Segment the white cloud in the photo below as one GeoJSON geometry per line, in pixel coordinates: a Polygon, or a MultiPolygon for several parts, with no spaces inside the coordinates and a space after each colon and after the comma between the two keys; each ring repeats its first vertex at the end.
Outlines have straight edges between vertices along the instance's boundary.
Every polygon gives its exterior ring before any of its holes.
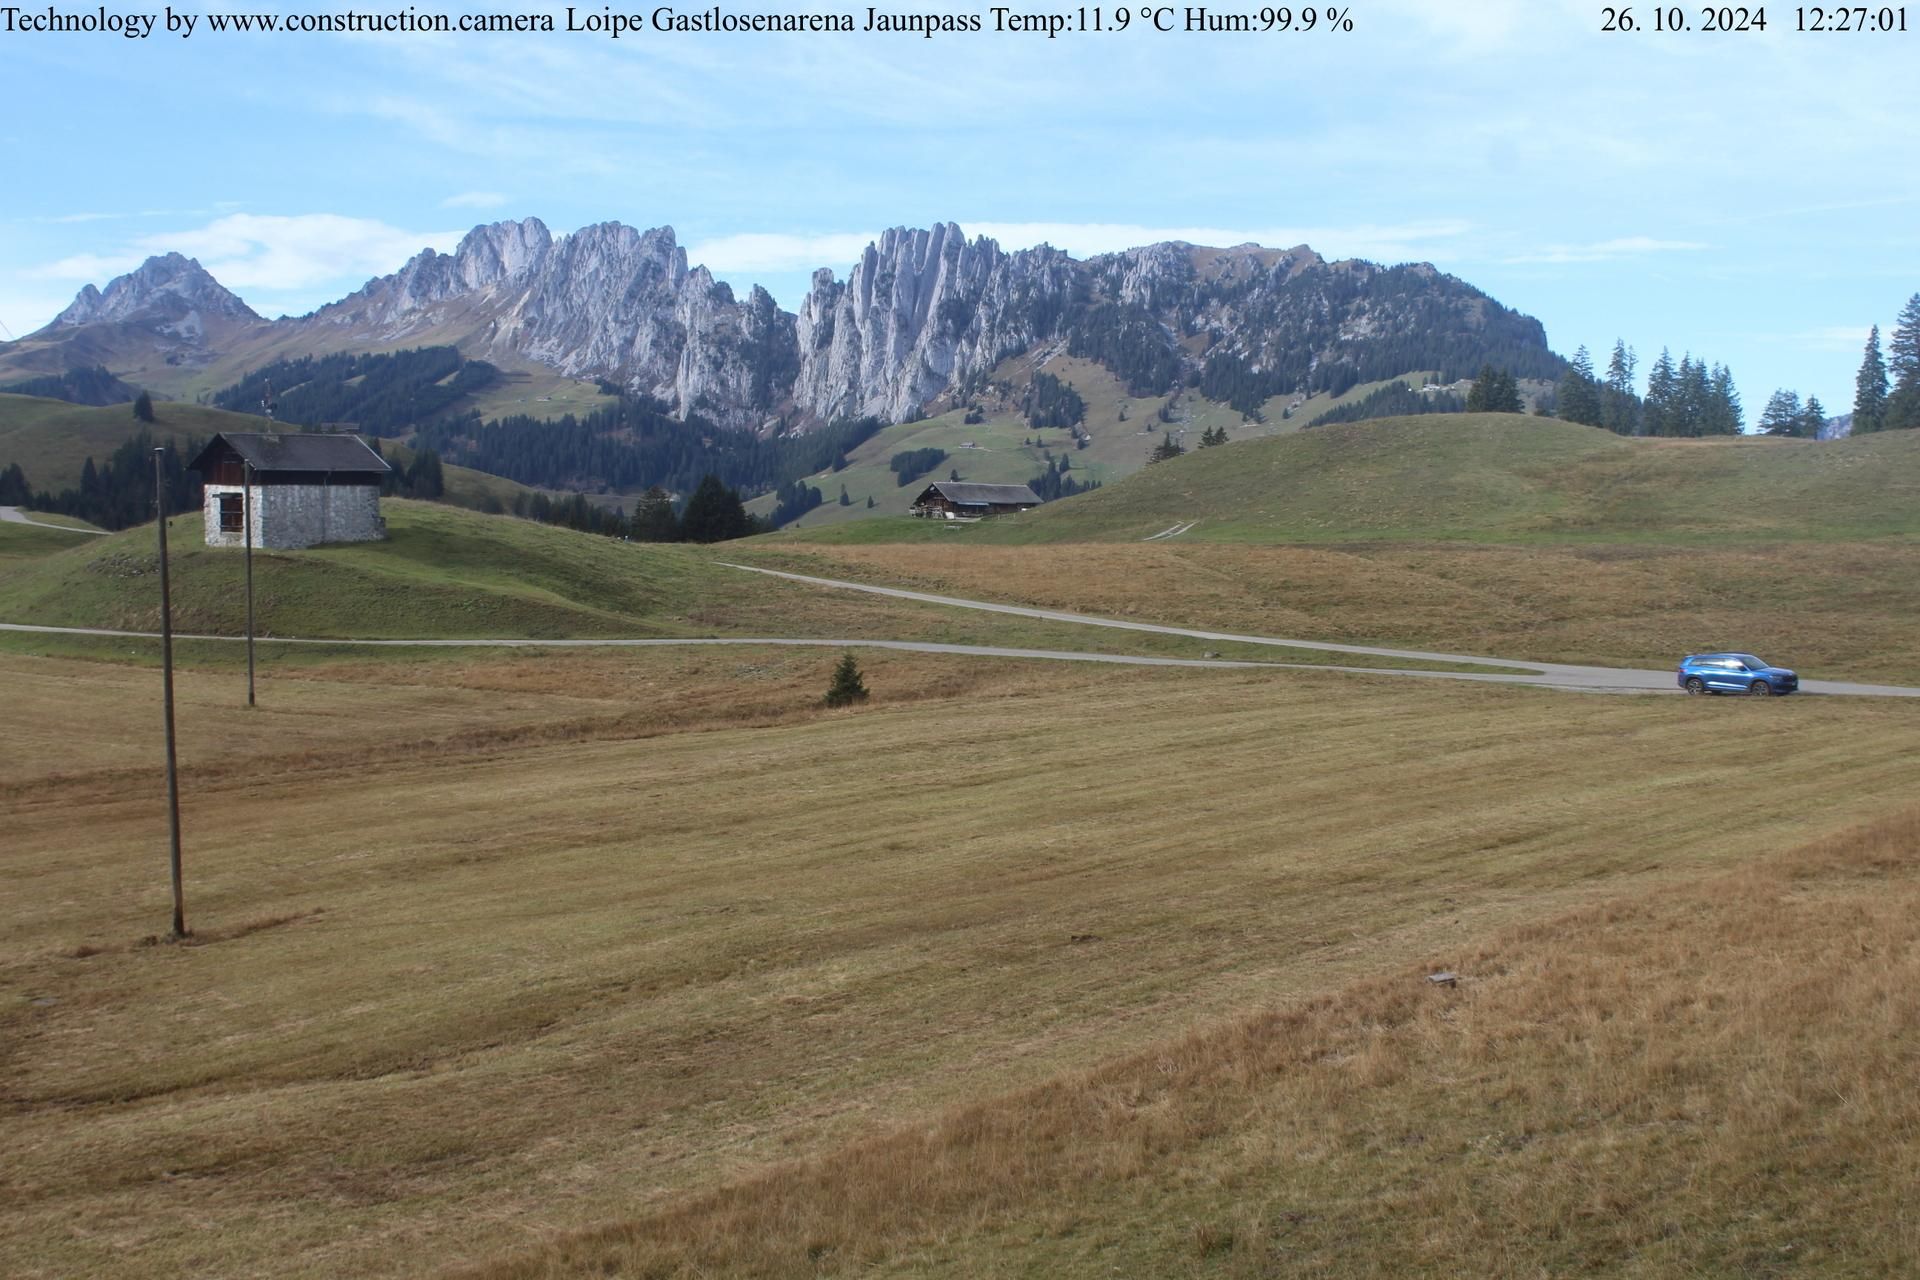
{"type": "Polygon", "coordinates": [[[183,218],[206,216],[209,209],[146,209],[142,210],[111,212],[90,211],[55,215],[37,215],[13,218],[8,221],[19,223],[57,226],[78,225],[96,222],[166,217],[183,218]]]}
{"type": "Polygon", "coordinates": [[[450,209],[488,209],[497,208],[508,203],[508,197],[501,193],[489,191],[468,191],[449,197],[441,202],[440,207],[450,209]]]}
{"type": "Polygon", "coordinates": [[[70,280],[85,283],[103,284],[108,279],[136,268],[147,255],[135,253],[124,253],[116,255],[82,254],[73,256],[21,272],[26,278],[52,280],[70,280]]]}
{"type": "Polygon", "coordinates": [[[0,286],[0,341],[21,338],[45,325],[72,301],[72,294],[39,294],[18,291],[0,286]]]}
{"type": "MultiPolygon", "coordinates": [[[[1823,326],[1791,333],[1768,334],[1756,335],[1756,340],[1771,345],[1787,346],[1802,350],[1860,353],[1864,351],[1870,333],[1869,326],[1823,326]]],[[[1883,347],[1887,335],[1883,332],[1883,347]]]]}
{"type": "Polygon", "coordinates": [[[236,291],[300,292],[350,280],[355,283],[395,269],[423,248],[452,249],[462,231],[407,231],[376,220],[321,213],[289,216],[232,213],[199,227],[141,235],[115,253],[75,255],[25,272],[28,277],[100,283],[135,268],[149,256],[175,251],[197,259],[219,282],[236,291]]]}
{"type": "Polygon", "coordinates": [[[1644,236],[1629,236],[1582,245],[1550,245],[1538,250],[1506,258],[1506,262],[1511,265],[1595,263],[1626,257],[1668,252],[1689,252],[1706,250],[1712,246],[1698,242],[1660,239],[1644,236]]]}
{"type": "Polygon", "coordinates": [[[144,237],[143,244],[155,253],[173,249],[199,259],[209,272],[231,288],[296,291],[347,278],[362,279],[394,270],[423,248],[453,249],[464,232],[454,230],[422,232],[407,231],[376,220],[325,214],[286,216],[233,214],[195,230],[144,237]]]}
{"type": "MultiPolygon", "coordinates": [[[[451,251],[465,232],[456,230],[410,231],[377,220],[322,213],[284,216],[232,213],[196,227],[139,235],[106,252],[81,253],[17,273],[25,279],[101,284],[137,268],[149,257],[175,251],[196,259],[213,277],[264,314],[304,312],[344,295],[373,277],[394,271],[424,248],[451,251]]],[[[35,311],[26,318],[34,328],[45,324],[58,309],[35,311]]]]}

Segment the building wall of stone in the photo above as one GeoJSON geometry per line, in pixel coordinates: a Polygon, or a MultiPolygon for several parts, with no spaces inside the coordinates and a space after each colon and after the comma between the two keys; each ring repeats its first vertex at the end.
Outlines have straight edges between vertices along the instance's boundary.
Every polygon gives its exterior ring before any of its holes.
{"type": "MultiPolygon", "coordinates": [[[[263,549],[299,549],[320,544],[382,540],[386,535],[385,522],[379,514],[379,488],[373,485],[254,485],[252,507],[253,545],[263,549]]],[[[243,547],[246,540],[244,531],[221,532],[219,514],[220,494],[243,494],[243,485],[208,485],[204,487],[203,526],[206,546],[243,547]]]]}

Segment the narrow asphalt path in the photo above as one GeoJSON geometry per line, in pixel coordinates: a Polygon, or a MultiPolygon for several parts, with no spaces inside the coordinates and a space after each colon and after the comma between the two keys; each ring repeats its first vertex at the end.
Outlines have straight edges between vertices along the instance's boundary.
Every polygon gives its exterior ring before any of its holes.
{"type": "MultiPolygon", "coordinates": [[[[865,639],[759,638],[753,637],[554,639],[523,638],[417,639],[373,639],[257,636],[258,644],[376,647],[482,648],[633,648],[723,646],[773,646],[833,648],[872,648],[906,652],[1102,663],[1120,665],[1218,669],[1262,669],[1279,668],[1344,671],[1357,669],[1320,664],[1270,663],[1043,650],[930,642],[865,639]]],[[[0,623],[0,632],[85,636],[102,638],[159,639],[159,633],[138,631],[0,623]]],[[[174,640],[243,643],[245,636],[175,633],[174,640]]],[[[1439,674],[1408,671],[1382,674],[1439,674]]],[[[1480,679],[1489,678],[1465,673],[1461,678],[1480,679]]]]}
{"type": "Polygon", "coordinates": [[[76,534],[104,536],[107,531],[91,529],[82,529],[36,520],[27,516],[16,506],[0,506],[0,522],[19,523],[76,534]]]}
{"type": "MultiPolygon", "coordinates": [[[[1529,675],[1411,670],[1391,670],[1388,674],[1535,685],[1588,691],[1680,693],[1674,671],[1582,666],[1449,653],[1246,635],[1103,618],[1091,615],[971,600],[721,562],[726,567],[819,586],[866,592],[924,603],[994,612],[1054,622],[1138,631],[1197,639],[1387,658],[1528,669],[1529,675]]],[[[1892,697],[1920,697],[1920,688],[1803,679],[1800,688],[1805,693],[1892,697]]],[[[1314,669],[1351,670],[1355,668],[1321,666],[1314,669]]],[[[1314,664],[1273,664],[1305,668],[1314,664]]]]}
{"type": "MultiPolygon", "coordinates": [[[[732,568],[825,587],[861,591],[920,602],[1070,623],[1201,639],[1372,656],[1527,669],[1531,674],[1339,666],[1319,663],[1255,662],[1027,649],[1009,647],[866,639],[810,639],[775,637],[553,639],[521,638],[422,639],[340,639],[274,636],[256,637],[258,643],[332,646],[462,648],[650,648],[720,646],[762,646],[881,649],[894,651],[1179,668],[1305,670],[1537,686],[1583,692],[1678,693],[1671,672],[1512,661],[1488,657],[1242,635],[1099,618],[1067,612],[990,603],[730,564],[732,568]]],[[[1920,688],[1803,680],[1801,692],[1892,697],[1920,697],[1920,688]]],[[[155,632],[0,623],[1,632],[157,640],[155,632]]],[[[241,643],[245,637],[175,633],[176,640],[241,643]]]]}

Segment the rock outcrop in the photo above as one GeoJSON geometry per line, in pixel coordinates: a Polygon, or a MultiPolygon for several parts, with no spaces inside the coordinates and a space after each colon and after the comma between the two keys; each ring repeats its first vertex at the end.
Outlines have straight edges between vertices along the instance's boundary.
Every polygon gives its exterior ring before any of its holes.
{"type": "Polygon", "coordinates": [[[690,267],[672,229],[601,223],[559,237],[531,218],[475,227],[450,255],[426,249],[395,272],[308,316],[266,324],[189,259],[167,254],[98,291],[89,286],[47,331],[138,319],[171,340],[198,341],[209,317],[259,328],[283,354],[304,335],[315,352],[454,343],[470,358],[531,360],[573,377],[604,379],[727,426],[759,428],[871,415],[891,422],[909,418],[936,400],[971,396],[1001,361],[1022,353],[1064,350],[1111,368],[1135,395],[1156,395],[1186,384],[1252,413],[1274,396],[1332,389],[1423,368],[1472,369],[1491,361],[1525,376],[1557,376],[1560,366],[1538,324],[1432,267],[1325,261],[1306,246],[1209,248],[1166,242],[1078,261],[1047,245],[1008,253],[988,237],[969,240],[956,224],[891,229],[867,248],[844,282],[827,269],[817,271],[796,316],[756,285],[743,301],[702,267],[690,267]]]}
{"type": "Polygon", "coordinates": [[[792,395],[799,406],[822,418],[874,415],[889,421],[902,420],[934,398],[990,370],[1002,360],[1056,334],[1073,286],[1073,262],[1064,253],[1045,246],[1007,255],[988,237],[967,241],[958,226],[948,222],[927,230],[894,229],[869,246],[844,285],[827,270],[817,271],[796,322],[800,364],[792,395]]]}
{"type": "Polygon", "coordinates": [[[148,259],[135,271],[113,279],[103,291],[90,284],[82,288],[71,305],[56,317],[49,329],[67,329],[99,324],[138,324],[183,341],[198,342],[204,338],[210,322],[259,323],[260,317],[214,279],[197,261],[174,252],[148,259]]]}
{"type": "Polygon", "coordinates": [[[681,414],[698,411],[729,425],[757,425],[784,398],[789,382],[773,385],[752,366],[751,357],[770,351],[790,364],[792,320],[758,287],[743,305],[703,267],[690,269],[671,227],[642,232],[619,223],[600,223],[556,239],[537,218],[475,227],[449,256],[425,250],[398,271],[296,323],[346,329],[371,344],[459,335],[464,352],[477,359],[516,354],[571,376],[609,379],[666,402],[681,414]]]}

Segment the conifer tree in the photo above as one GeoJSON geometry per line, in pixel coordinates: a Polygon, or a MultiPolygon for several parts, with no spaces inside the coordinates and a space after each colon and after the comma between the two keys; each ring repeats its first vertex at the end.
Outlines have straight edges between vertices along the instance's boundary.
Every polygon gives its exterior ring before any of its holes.
{"type": "Polygon", "coordinates": [[[680,534],[670,495],[658,485],[649,488],[637,499],[632,520],[632,535],[636,540],[656,542],[671,542],[679,540],[680,534]]]}
{"type": "Polygon", "coordinates": [[[1663,347],[1660,357],[1649,374],[1648,387],[1642,414],[1641,434],[1659,436],[1678,434],[1674,429],[1679,391],[1679,377],[1668,350],[1663,347]]]}
{"type": "Polygon", "coordinates": [[[1701,436],[1710,433],[1709,428],[1713,418],[1713,395],[1709,372],[1705,361],[1692,361],[1689,353],[1683,357],[1678,377],[1675,434],[1690,436],[1701,436]]]}
{"type": "Polygon", "coordinates": [[[681,522],[683,535],[689,542],[712,543],[745,536],[754,531],[738,494],[724,485],[715,475],[708,473],[688,500],[681,522]]]}
{"type": "Polygon", "coordinates": [[[1524,409],[1514,376],[1509,372],[1495,369],[1490,364],[1482,366],[1468,394],[1466,408],[1468,412],[1503,413],[1522,413],[1524,409]]]}
{"type": "Polygon", "coordinates": [[[9,465],[4,471],[0,471],[0,505],[25,506],[30,503],[32,496],[31,488],[22,469],[17,462],[9,465]]]}
{"type": "Polygon", "coordinates": [[[1149,463],[1155,463],[1178,457],[1184,454],[1184,448],[1172,439],[1171,432],[1163,432],[1163,439],[1155,448],[1149,456],[1149,463]]]}
{"type": "Polygon", "coordinates": [[[1798,436],[1804,427],[1804,413],[1798,393],[1787,389],[1778,389],[1770,397],[1757,426],[1764,434],[1776,436],[1798,436]]]}
{"type": "Polygon", "coordinates": [[[1590,355],[1586,347],[1581,345],[1559,383],[1557,393],[1559,417],[1564,421],[1593,426],[1603,426],[1603,416],[1599,386],[1596,380],[1590,355]]]}
{"type": "Polygon", "coordinates": [[[1617,339],[1608,367],[1602,400],[1603,418],[1602,425],[1618,434],[1631,435],[1639,434],[1640,428],[1638,400],[1634,390],[1634,381],[1637,365],[1636,355],[1621,339],[1617,339]]]}
{"type": "Polygon", "coordinates": [[[1509,370],[1502,370],[1497,376],[1492,396],[1493,412],[1520,414],[1526,410],[1519,391],[1515,375],[1509,370]]]}
{"type": "Polygon", "coordinates": [[[825,698],[826,705],[830,707],[843,707],[866,701],[870,695],[853,655],[849,652],[845,654],[834,670],[831,683],[825,698]]]}
{"type": "Polygon", "coordinates": [[[150,394],[143,389],[133,403],[132,414],[136,420],[146,423],[152,423],[156,421],[154,408],[150,394]]]}
{"type": "Polygon", "coordinates": [[[420,449],[406,473],[408,496],[421,499],[437,499],[444,495],[444,478],[441,460],[437,452],[431,449],[420,449]]]}
{"type": "Polygon", "coordinates": [[[1883,429],[1905,429],[1920,428],[1920,293],[1916,293],[1901,312],[1889,345],[1888,363],[1892,384],[1883,421],[1883,429]]]}
{"type": "Polygon", "coordinates": [[[1483,364],[1476,375],[1468,393],[1465,409],[1469,412],[1487,412],[1490,397],[1496,375],[1491,365],[1483,364]]]}
{"type": "Polygon", "coordinates": [[[1739,435],[1744,431],[1744,420],[1741,402],[1728,368],[1723,365],[1714,365],[1712,377],[1712,397],[1710,403],[1710,417],[1707,428],[1707,434],[1739,435]]]}
{"type": "Polygon", "coordinates": [[[1818,439],[1825,426],[1826,416],[1824,407],[1816,396],[1809,395],[1802,413],[1801,430],[1797,433],[1801,438],[1818,439]]]}
{"type": "Polygon", "coordinates": [[[1884,427],[1889,394],[1888,369],[1881,352],[1879,331],[1876,324],[1871,330],[1856,381],[1856,396],[1854,402],[1852,432],[1857,434],[1881,431],[1884,427]]]}

